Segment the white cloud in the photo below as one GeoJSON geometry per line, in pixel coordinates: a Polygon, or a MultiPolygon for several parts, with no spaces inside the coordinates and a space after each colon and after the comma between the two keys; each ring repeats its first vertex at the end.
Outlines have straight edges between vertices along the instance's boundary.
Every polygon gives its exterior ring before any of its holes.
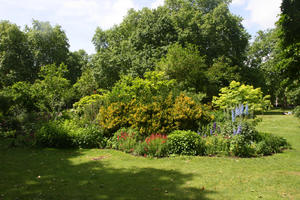
{"type": "Polygon", "coordinates": [[[259,25],[262,29],[273,28],[275,23],[278,19],[277,17],[280,12],[280,10],[281,0],[249,0],[247,4],[246,10],[250,11],[250,18],[246,20],[246,23],[251,26],[255,24],[259,25]]]}
{"type": "Polygon", "coordinates": [[[151,4],[151,8],[156,8],[160,6],[164,5],[164,0],[156,0],[151,4]]]}
{"type": "Polygon", "coordinates": [[[66,32],[70,42],[72,51],[81,48],[83,48],[92,54],[93,50],[93,46],[91,42],[96,27],[99,26],[103,29],[107,29],[111,27],[115,24],[119,24],[130,8],[138,9],[139,5],[132,0],[49,0],[0,0],[0,20],[8,20],[20,26],[30,25],[33,18],[42,21],[50,21],[51,25],[59,24],[66,32]]]}
{"type": "Polygon", "coordinates": [[[246,28],[250,29],[254,27],[258,27],[258,29],[262,29],[273,28],[276,21],[278,20],[277,15],[280,14],[280,9],[281,1],[283,0],[233,0],[231,4],[234,8],[238,9],[240,13],[242,13],[243,18],[245,19],[243,23],[244,24],[246,28]]]}
{"type": "Polygon", "coordinates": [[[245,4],[245,1],[247,0],[233,0],[231,4],[234,5],[241,5],[245,4]]]}

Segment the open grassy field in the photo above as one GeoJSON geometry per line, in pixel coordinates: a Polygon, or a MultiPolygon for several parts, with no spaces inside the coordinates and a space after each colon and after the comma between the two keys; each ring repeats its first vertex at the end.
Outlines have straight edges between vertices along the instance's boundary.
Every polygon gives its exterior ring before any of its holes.
{"type": "Polygon", "coordinates": [[[176,157],[160,159],[153,159],[135,156],[112,150],[101,150],[97,149],[85,150],[32,149],[22,148],[8,148],[0,141],[0,200],[18,200],[51,199],[55,200],[62,199],[82,200],[87,199],[114,199],[118,200],[169,199],[202,199],[206,200],[213,199],[235,199],[239,200],[262,199],[300,199],[300,120],[293,117],[283,115],[278,112],[274,112],[263,115],[263,121],[258,125],[259,130],[276,134],[287,138],[293,149],[271,156],[259,158],[197,157],[176,157]]]}

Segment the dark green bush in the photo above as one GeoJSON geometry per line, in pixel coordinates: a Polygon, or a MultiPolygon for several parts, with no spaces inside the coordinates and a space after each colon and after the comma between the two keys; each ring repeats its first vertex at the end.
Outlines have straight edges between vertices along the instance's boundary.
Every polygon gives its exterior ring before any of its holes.
{"type": "Polygon", "coordinates": [[[44,147],[51,147],[66,148],[73,147],[88,148],[92,148],[97,147],[104,148],[106,145],[102,129],[96,125],[90,124],[86,127],[80,127],[76,121],[69,120],[61,121],[55,120],[57,121],[51,121],[43,124],[40,128],[35,135],[35,141],[36,145],[44,147]]]}
{"type": "Polygon", "coordinates": [[[300,106],[296,106],[298,107],[294,108],[293,112],[294,116],[298,117],[299,119],[300,117],[300,106]]]}
{"type": "Polygon", "coordinates": [[[273,151],[272,147],[267,144],[266,141],[263,140],[263,141],[258,142],[256,145],[256,154],[259,155],[270,155],[274,152],[273,151]]]}
{"type": "Polygon", "coordinates": [[[230,143],[230,151],[231,155],[241,157],[251,157],[255,155],[255,147],[253,144],[255,143],[252,143],[247,140],[246,141],[246,137],[242,135],[237,135],[233,137],[230,143]]]}
{"type": "Polygon", "coordinates": [[[42,147],[49,147],[66,148],[71,147],[73,146],[72,141],[72,139],[68,133],[68,130],[64,127],[62,126],[61,122],[57,121],[49,121],[49,122],[42,124],[42,125],[35,135],[35,144],[42,147]]]}
{"type": "Polygon", "coordinates": [[[264,142],[269,149],[270,147],[270,153],[264,154],[262,155],[269,155],[273,153],[277,153],[282,151],[282,149],[289,148],[289,144],[287,143],[286,139],[272,134],[266,133],[259,133],[258,142],[264,142]]]}
{"type": "Polygon", "coordinates": [[[205,144],[201,136],[194,132],[190,131],[184,131],[176,130],[178,131],[173,131],[168,137],[168,145],[169,153],[171,154],[190,155],[204,155],[205,151],[205,144]]]}
{"type": "Polygon", "coordinates": [[[208,137],[204,138],[205,142],[205,155],[227,155],[229,154],[230,146],[230,141],[231,139],[232,138],[221,135],[217,135],[217,136],[208,137]]]}

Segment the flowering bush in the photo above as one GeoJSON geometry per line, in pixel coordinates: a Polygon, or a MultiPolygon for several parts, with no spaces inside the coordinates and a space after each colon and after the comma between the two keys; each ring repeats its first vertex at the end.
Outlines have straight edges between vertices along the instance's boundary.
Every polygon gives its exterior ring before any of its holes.
{"type": "Polygon", "coordinates": [[[130,129],[122,128],[114,134],[114,136],[112,139],[112,148],[123,151],[129,153],[133,153],[138,140],[138,131],[137,133],[134,129],[130,129]]]}
{"type": "Polygon", "coordinates": [[[144,146],[145,153],[143,154],[146,155],[156,157],[163,157],[168,155],[167,141],[167,137],[166,135],[156,134],[151,134],[150,136],[145,139],[144,146]]]}

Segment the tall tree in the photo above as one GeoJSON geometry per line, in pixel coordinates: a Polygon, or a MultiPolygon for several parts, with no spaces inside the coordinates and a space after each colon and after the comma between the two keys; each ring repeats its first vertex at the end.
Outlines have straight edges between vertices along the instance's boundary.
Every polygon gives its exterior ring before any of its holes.
{"type": "Polygon", "coordinates": [[[281,7],[281,13],[280,18],[277,24],[278,24],[280,32],[279,31],[280,44],[282,52],[281,55],[281,62],[277,65],[284,79],[282,83],[286,88],[287,96],[292,96],[291,103],[300,104],[300,43],[300,0],[283,0],[281,7]]]}
{"type": "Polygon", "coordinates": [[[16,24],[12,24],[8,21],[0,21],[0,88],[11,85],[17,81],[33,81],[33,71],[35,70],[33,66],[33,62],[26,36],[20,29],[16,24]]]}
{"type": "Polygon", "coordinates": [[[156,64],[161,58],[165,56],[170,46],[178,42],[183,48],[190,44],[196,45],[200,57],[205,56],[205,61],[208,66],[212,66],[216,60],[220,60],[223,57],[228,57],[228,66],[239,66],[240,68],[244,65],[245,55],[245,51],[248,44],[249,35],[245,31],[241,23],[241,18],[235,16],[231,14],[228,8],[228,1],[224,0],[167,0],[165,5],[154,9],[145,8],[139,11],[130,10],[120,25],[116,26],[109,30],[105,31],[97,28],[93,41],[98,52],[93,60],[94,67],[98,73],[98,77],[100,87],[108,88],[120,78],[120,74],[131,74],[135,76],[143,76],[144,72],[154,70],[156,64]]]}
{"type": "Polygon", "coordinates": [[[60,26],[56,25],[57,26],[52,27],[49,22],[44,22],[33,20],[32,27],[26,26],[25,31],[29,41],[30,49],[33,55],[34,59],[34,65],[39,71],[40,67],[46,65],[55,64],[59,65],[67,60],[69,51],[69,44],[68,39],[65,33],[60,26]]]}

